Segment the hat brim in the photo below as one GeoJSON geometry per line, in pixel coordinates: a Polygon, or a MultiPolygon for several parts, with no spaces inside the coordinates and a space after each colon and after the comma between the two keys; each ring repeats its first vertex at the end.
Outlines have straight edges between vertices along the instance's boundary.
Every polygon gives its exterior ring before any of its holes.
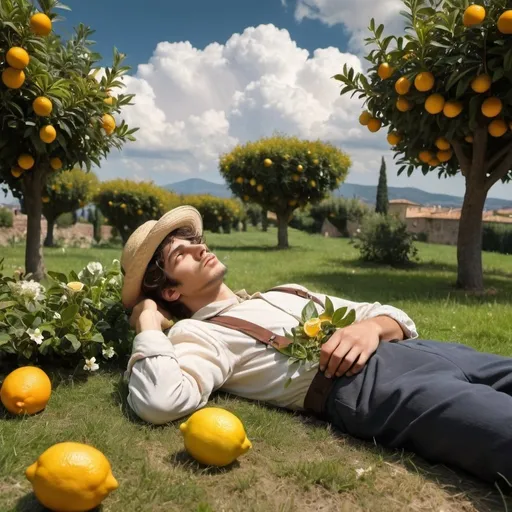
{"type": "Polygon", "coordinates": [[[203,225],[200,213],[194,208],[190,206],[180,206],[166,213],[157,221],[151,221],[139,227],[130,237],[125,246],[121,262],[124,273],[124,277],[121,297],[124,306],[129,309],[133,308],[141,298],[141,289],[144,276],[148,265],[156,250],[169,233],[180,228],[190,227],[197,234],[202,235],[203,225]],[[130,256],[124,255],[130,250],[126,247],[135,248],[130,256]]]}

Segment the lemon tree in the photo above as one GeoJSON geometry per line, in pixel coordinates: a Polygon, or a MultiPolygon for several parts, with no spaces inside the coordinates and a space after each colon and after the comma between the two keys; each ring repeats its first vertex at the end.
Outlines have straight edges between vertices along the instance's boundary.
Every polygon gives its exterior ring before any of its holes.
{"type": "Polygon", "coordinates": [[[113,65],[100,73],[99,63],[101,56],[93,51],[90,29],[82,25],[77,26],[73,37],[66,41],[56,34],[53,26],[57,19],[56,10],[67,8],[56,0],[39,0],[36,6],[28,0],[8,0],[0,3],[0,182],[4,190],[11,189],[13,195],[23,200],[27,216],[27,239],[25,261],[26,271],[36,279],[42,278],[44,271],[40,240],[41,230],[40,222],[46,186],[49,176],[63,169],[71,169],[77,166],[89,171],[93,165],[100,166],[100,160],[106,156],[112,148],[120,149],[125,142],[133,140],[134,129],[130,130],[124,121],[116,120],[124,107],[130,104],[133,95],[119,94],[114,100],[113,91],[123,88],[122,77],[130,68],[122,66],[124,56],[114,49],[113,65]]]}
{"type": "Polygon", "coordinates": [[[340,94],[353,93],[363,99],[366,107],[359,121],[372,131],[383,128],[388,132],[388,141],[393,148],[400,173],[437,173],[440,178],[462,175],[465,181],[465,191],[458,236],[458,285],[466,289],[481,290],[483,286],[481,247],[482,239],[482,213],[488,192],[496,183],[509,181],[512,177],[512,13],[506,0],[481,0],[473,3],[466,0],[403,0],[406,9],[402,13],[407,23],[404,37],[391,35],[384,37],[384,26],[371,21],[369,29],[372,36],[365,40],[372,47],[367,57],[371,65],[366,75],[345,67],[335,78],[344,84],[340,94]]]}
{"type": "Polygon", "coordinates": [[[79,208],[84,206],[90,201],[97,190],[99,185],[97,177],[93,172],[87,172],[80,169],[75,169],[51,174],[48,179],[45,189],[42,196],[42,210],[43,214],[47,220],[47,234],[44,243],[45,246],[53,246],[53,236],[55,221],[62,214],[75,211],[79,208]]]}
{"type": "Polygon", "coordinates": [[[274,136],[235,147],[232,151],[220,157],[219,170],[233,193],[245,203],[253,202],[260,205],[264,210],[275,212],[278,224],[278,248],[288,248],[288,224],[297,208],[320,202],[346,178],[351,162],[349,157],[333,145],[319,141],[300,140],[294,137],[274,136]]]}

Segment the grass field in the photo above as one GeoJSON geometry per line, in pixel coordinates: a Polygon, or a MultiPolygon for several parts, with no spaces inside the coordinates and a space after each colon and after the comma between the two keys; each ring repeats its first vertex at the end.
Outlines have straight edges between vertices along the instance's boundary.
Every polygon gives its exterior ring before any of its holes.
{"type": "MultiPolygon", "coordinates": [[[[512,501],[505,502],[497,491],[448,468],[431,466],[408,453],[392,452],[336,434],[323,423],[218,393],[211,401],[236,413],[243,421],[254,448],[237,463],[223,470],[206,469],[193,462],[184,452],[178,422],[164,427],[151,427],[140,422],[127,411],[125,400],[126,390],[119,372],[101,372],[83,383],[62,375],[54,380],[55,389],[47,409],[35,417],[11,418],[0,411],[0,511],[40,511],[23,472],[49,445],[66,440],[90,443],[104,452],[110,460],[121,487],[104,502],[103,511],[245,511],[499,511],[512,506],[512,501]]],[[[279,284],[296,282],[315,290],[356,300],[390,303],[405,310],[415,321],[422,338],[464,342],[478,349],[512,356],[512,256],[484,254],[487,294],[482,297],[469,296],[453,288],[456,268],[455,247],[420,244],[420,264],[405,271],[362,264],[357,261],[357,253],[345,240],[324,238],[290,230],[291,250],[275,252],[276,230],[267,233],[253,232],[228,235],[207,235],[207,242],[229,269],[226,282],[232,289],[263,290],[279,284]]],[[[46,267],[62,271],[78,270],[89,261],[107,263],[121,255],[119,249],[84,250],[80,249],[45,249],[46,267]]],[[[23,262],[23,247],[2,248],[6,272],[10,273],[23,262]]]]}

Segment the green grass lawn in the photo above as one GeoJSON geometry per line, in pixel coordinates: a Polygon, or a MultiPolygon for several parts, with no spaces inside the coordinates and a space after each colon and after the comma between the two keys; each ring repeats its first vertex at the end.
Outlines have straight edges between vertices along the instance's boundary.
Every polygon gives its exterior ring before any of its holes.
{"type": "MultiPolygon", "coordinates": [[[[218,393],[210,403],[230,409],[242,419],[254,449],[229,468],[216,470],[200,467],[185,454],[178,422],[164,427],[151,427],[140,422],[127,410],[121,372],[98,372],[86,381],[78,381],[62,375],[55,379],[52,398],[45,412],[33,417],[13,418],[0,412],[0,511],[40,511],[23,472],[49,445],[67,440],[89,443],[103,451],[111,462],[120,486],[103,504],[104,511],[263,511],[486,511],[505,510],[505,504],[497,491],[448,468],[431,466],[411,454],[392,452],[336,434],[323,423],[218,393]],[[369,470],[357,479],[357,469],[369,470]]],[[[482,297],[469,296],[453,287],[456,269],[456,255],[454,247],[419,244],[421,263],[412,269],[404,270],[360,264],[356,252],[345,240],[324,238],[290,230],[291,250],[275,252],[276,230],[271,228],[268,233],[252,232],[227,235],[207,235],[207,242],[229,269],[226,282],[232,289],[263,290],[279,284],[296,282],[315,290],[360,301],[379,301],[401,307],[416,321],[421,338],[463,342],[479,349],[512,356],[512,256],[484,254],[487,294],[482,297]]],[[[77,271],[89,261],[108,263],[120,256],[120,249],[44,249],[48,270],[77,271]]],[[[1,248],[6,272],[10,273],[23,262],[23,247],[1,248]]]]}

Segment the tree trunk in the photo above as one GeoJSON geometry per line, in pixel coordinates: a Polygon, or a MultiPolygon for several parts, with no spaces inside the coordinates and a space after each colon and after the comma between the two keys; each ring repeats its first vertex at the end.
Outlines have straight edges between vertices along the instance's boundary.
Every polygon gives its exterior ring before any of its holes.
{"type": "Polygon", "coordinates": [[[40,169],[35,169],[24,179],[24,200],[27,217],[27,233],[25,259],[25,269],[27,274],[32,274],[30,278],[39,281],[44,277],[44,265],[41,242],[42,191],[43,187],[44,172],[40,169]]]}
{"type": "Polygon", "coordinates": [[[280,212],[282,213],[276,213],[277,218],[278,230],[278,248],[289,248],[288,239],[288,219],[289,215],[286,213],[280,212]]]}
{"type": "Polygon", "coordinates": [[[262,230],[263,232],[267,232],[268,228],[268,210],[264,209],[263,208],[262,215],[262,230]]]}
{"type": "Polygon", "coordinates": [[[466,290],[479,292],[483,290],[482,245],[482,229],[483,225],[482,216],[487,193],[483,186],[477,181],[466,179],[466,190],[464,198],[459,226],[457,249],[458,271],[457,282],[457,286],[466,290]]]}
{"type": "Polygon", "coordinates": [[[53,247],[54,245],[54,231],[55,219],[51,218],[47,218],[47,230],[46,237],[44,242],[44,246],[47,247],[53,247]]]}

